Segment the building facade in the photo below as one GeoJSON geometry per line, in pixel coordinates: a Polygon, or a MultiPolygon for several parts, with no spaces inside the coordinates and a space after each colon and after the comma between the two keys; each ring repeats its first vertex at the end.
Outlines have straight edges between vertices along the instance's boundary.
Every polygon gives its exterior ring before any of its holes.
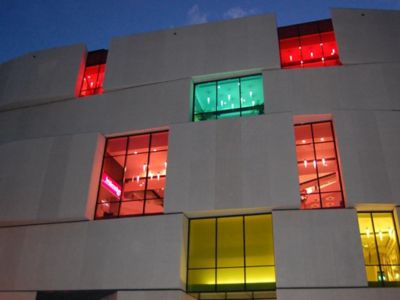
{"type": "Polygon", "coordinates": [[[30,53],[0,65],[0,299],[280,299],[400,299],[399,219],[400,215],[400,11],[332,9],[332,19],[279,28],[273,15],[256,16],[111,39],[110,49],[87,53],[85,45],[76,45],[30,53]]]}

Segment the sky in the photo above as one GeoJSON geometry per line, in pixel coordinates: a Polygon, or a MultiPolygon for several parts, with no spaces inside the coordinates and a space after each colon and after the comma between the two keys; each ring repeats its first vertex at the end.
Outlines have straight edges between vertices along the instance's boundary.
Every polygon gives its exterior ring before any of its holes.
{"type": "Polygon", "coordinates": [[[392,9],[400,10],[400,0],[112,0],[0,0],[0,64],[19,56],[33,51],[74,44],[84,43],[89,51],[108,47],[112,37],[128,35],[195,24],[268,13],[275,14],[279,26],[301,23],[330,17],[329,7],[392,9]]]}

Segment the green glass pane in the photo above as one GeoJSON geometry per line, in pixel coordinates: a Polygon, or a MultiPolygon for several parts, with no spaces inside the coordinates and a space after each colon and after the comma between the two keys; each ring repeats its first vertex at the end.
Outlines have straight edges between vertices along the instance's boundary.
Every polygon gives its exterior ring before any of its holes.
{"type": "Polygon", "coordinates": [[[258,108],[260,109],[256,109],[242,110],[241,112],[241,116],[250,116],[259,115],[263,113],[263,108],[258,108]]]}
{"type": "Polygon", "coordinates": [[[374,213],[372,214],[375,231],[376,240],[378,247],[378,251],[381,265],[387,265],[400,264],[400,256],[398,243],[397,239],[396,232],[394,225],[392,213],[374,213]]]}
{"type": "Polygon", "coordinates": [[[364,259],[366,265],[378,265],[379,263],[376,246],[371,215],[370,213],[358,213],[358,220],[361,240],[362,244],[364,259]]]}
{"type": "Polygon", "coordinates": [[[213,112],[212,113],[208,113],[204,112],[206,113],[199,113],[195,115],[194,116],[194,120],[195,122],[209,120],[213,120],[217,119],[217,115],[213,112]]]}
{"type": "Polygon", "coordinates": [[[216,82],[209,82],[205,83],[197,84],[195,86],[195,114],[207,112],[214,112],[216,109],[216,82]]]}
{"type": "Polygon", "coordinates": [[[229,79],[217,82],[217,92],[218,90],[217,99],[218,101],[217,106],[217,110],[220,111],[229,110],[240,109],[239,94],[239,79],[229,79]]]}
{"type": "Polygon", "coordinates": [[[218,218],[217,229],[217,267],[235,267],[244,266],[244,256],[243,233],[243,217],[239,216],[240,217],[230,217],[218,218]]]}
{"type": "Polygon", "coordinates": [[[272,219],[271,215],[254,215],[252,216],[245,216],[245,230],[246,252],[246,266],[251,266],[274,265],[274,252],[272,232],[272,219]]]}
{"type": "Polygon", "coordinates": [[[209,219],[194,219],[190,221],[189,249],[189,269],[194,268],[215,268],[215,226],[216,218],[211,218],[209,219]]]}
{"type": "Polygon", "coordinates": [[[213,291],[215,290],[215,269],[203,269],[199,270],[189,270],[188,273],[188,291],[192,292],[213,291]]]}
{"type": "Polygon", "coordinates": [[[241,78],[241,104],[242,108],[249,107],[253,107],[259,105],[264,105],[263,83],[263,79],[261,75],[256,75],[254,76],[250,76],[241,78]]]}
{"type": "Polygon", "coordinates": [[[246,268],[246,286],[248,290],[260,290],[271,289],[275,288],[276,280],[275,271],[275,267],[250,267],[246,268]]]}
{"type": "Polygon", "coordinates": [[[219,268],[221,269],[217,269],[217,290],[220,291],[233,291],[244,290],[244,268],[219,268]]]}
{"type": "Polygon", "coordinates": [[[240,117],[240,111],[236,111],[238,112],[221,113],[217,115],[217,118],[220,119],[231,118],[236,117],[240,117]]]}

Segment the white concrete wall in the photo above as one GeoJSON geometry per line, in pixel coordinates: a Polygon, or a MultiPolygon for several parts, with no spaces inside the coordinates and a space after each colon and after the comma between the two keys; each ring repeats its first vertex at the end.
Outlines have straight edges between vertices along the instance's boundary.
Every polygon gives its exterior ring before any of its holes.
{"type": "Polygon", "coordinates": [[[334,113],[336,132],[339,145],[343,176],[347,199],[347,206],[351,207],[361,203],[384,203],[400,204],[400,159],[399,155],[400,151],[400,112],[396,111],[342,111],[334,113]]]}
{"type": "Polygon", "coordinates": [[[390,300],[398,300],[400,297],[400,288],[351,288],[349,289],[303,289],[277,290],[277,299],[282,300],[351,300],[375,300],[379,299],[390,300]]]}
{"type": "Polygon", "coordinates": [[[239,118],[175,125],[171,127],[169,143],[168,173],[165,203],[166,212],[244,208],[267,207],[299,207],[298,183],[296,157],[294,143],[294,133],[290,114],[278,114],[243,118],[239,118]]]}
{"type": "Polygon", "coordinates": [[[84,67],[86,55],[86,49],[84,45],[80,44],[64,47],[51,49],[30,53],[0,65],[0,110],[19,107],[46,103],[75,97],[79,72],[84,67]]]}
{"type": "Polygon", "coordinates": [[[111,90],[155,82],[167,81],[199,75],[236,71],[240,70],[280,68],[280,62],[275,17],[271,15],[258,16],[172,29],[132,36],[113,38],[111,42],[108,57],[105,84],[105,90],[111,90]]]}
{"type": "Polygon", "coordinates": [[[277,288],[317,288],[340,287],[367,287],[364,262],[358,226],[356,211],[352,209],[335,209],[331,210],[285,211],[273,211],[273,226],[277,288]]]}
{"type": "Polygon", "coordinates": [[[101,164],[101,158],[104,147],[104,140],[98,134],[83,134],[79,135],[18,141],[0,145],[0,225],[6,225],[26,223],[66,221],[87,219],[92,218],[94,209],[101,164]]]}
{"type": "Polygon", "coordinates": [[[330,113],[334,110],[400,110],[399,96],[400,92],[400,86],[397,81],[400,76],[400,63],[394,64],[375,64],[331,67],[327,68],[317,68],[264,71],[264,83],[265,111],[270,113],[291,111],[296,114],[307,114],[330,113]]]}
{"type": "Polygon", "coordinates": [[[180,262],[182,238],[183,215],[171,215],[153,216],[143,217],[47,225],[26,226],[9,228],[0,228],[0,263],[2,271],[0,273],[0,291],[20,290],[85,290],[108,289],[180,289],[180,262]]]}
{"type": "Polygon", "coordinates": [[[82,98],[41,106],[22,109],[0,113],[0,142],[23,139],[93,132],[99,132],[106,135],[111,135],[127,133],[143,130],[156,129],[174,123],[188,122],[191,118],[190,104],[191,100],[190,91],[191,84],[190,80],[180,80],[172,82],[123,90],[112,93],[82,98]]]}
{"type": "Polygon", "coordinates": [[[400,62],[399,54],[400,50],[400,28],[399,24],[400,20],[400,11],[371,10],[367,9],[332,9],[332,17],[336,38],[338,43],[340,59],[343,64],[374,63],[375,62],[400,62]]]}

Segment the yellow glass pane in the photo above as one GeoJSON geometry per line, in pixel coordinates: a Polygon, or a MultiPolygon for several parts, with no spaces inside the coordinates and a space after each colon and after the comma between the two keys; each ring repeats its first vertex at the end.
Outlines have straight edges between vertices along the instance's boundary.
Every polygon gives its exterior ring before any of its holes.
{"type": "Polygon", "coordinates": [[[366,266],[367,282],[368,280],[369,286],[381,286],[382,284],[382,278],[379,266],[366,266]]]}
{"type": "Polygon", "coordinates": [[[253,216],[245,216],[245,232],[246,254],[246,266],[274,265],[274,249],[273,244],[272,223],[272,219],[271,215],[255,215],[253,216]]]}
{"type": "Polygon", "coordinates": [[[189,270],[188,273],[188,291],[191,292],[215,291],[215,269],[202,269],[200,270],[189,270]]]}
{"type": "Polygon", "coordinates": [[[398,286],[400,283],[400,266],[382,266],[382,272],[384,277],[385,283],[385,285],[394,285],[398,286]],[[390,284],[392,283],[397,283],[395,284],[390,284]]]}
{"type": "Polygon", "coordinates": [[[247,268],[246,269],[246,286],[248,290],[262,290],[275,288],[276,279],[275,274],[275,267],[249,267],[247,268]]]}
{"type": "Polygon", "coordinates": [[[231,291],[244,290],[244,268],[222,268],[217,270],[217,290],[220,291],[231,291]]]}
{"type": "Polygon", "coordinates": [[[387,265],[400,264],[400,256],[398,243],[392,215],[391,213],[372,213],[375,230],[376,240],[378,247],[378,251],[381,265],[387,265]]]}
{"type": "Polygon", "coordinates": [[[367,265],[378,265],[379,263],[376,246],[374,233],[371,215],[370,213],[358,213],[358,219],[360,234],[362,245],[365,263],[367,265]]]}
{"type": "Polygon", "coordinates": [[[230,217],[218,218],[217,221],[217,265],[218,268],[223,267],[239,267],[244,266],[244,256],[243,233],[243,217],[230,217]]]}
{"type": "Polygon", "coordinates": [[[189,263],[188,268],[215,268],[215,230],[216,218],[211,218],[209,219],[194,219],[190,221],[189,249],[189,263]]]}

